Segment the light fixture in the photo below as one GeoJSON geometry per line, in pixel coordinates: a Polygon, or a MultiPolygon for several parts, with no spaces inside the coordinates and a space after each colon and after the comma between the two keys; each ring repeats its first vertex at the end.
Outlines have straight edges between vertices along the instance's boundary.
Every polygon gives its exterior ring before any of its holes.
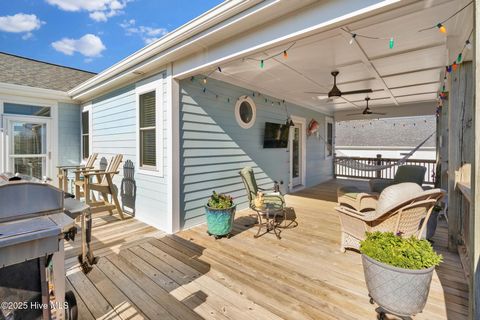
{"type": "Polygon", "coordinates": [[[389,48],[392,49],[393,49],[394,45],[394,39],[392,36],[389,41],[389,48]]]}
{"type": "Polygon", "coordinates": [[[287,119],[285,125],[289,127],[295,126],[295,125],[292,119],[290,117],[288,118],[287,119]]]}
{"type": "Polygon", "coordinates": [[[203,81],[204,84],[207,84],[207,78],[204,78],[203,81]]]}
{"type": "Polygon", "coordinates": [[[260,63],[260,68],[264,68],[264,60],[261,60],[260,63]]]}
{"type": "Polygon", "coordinates": [[[472,48],[472,42],[471,44],[470,40],[466,40],[465,45],[465,47],[469,50],[473,49],[472,48]]]}

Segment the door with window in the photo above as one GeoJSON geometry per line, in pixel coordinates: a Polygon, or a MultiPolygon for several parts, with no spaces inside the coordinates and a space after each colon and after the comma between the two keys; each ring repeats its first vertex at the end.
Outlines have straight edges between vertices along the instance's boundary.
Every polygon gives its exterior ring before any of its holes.
{"type": "Polygon", "coordinates": [[[296,121],[294,126],[290,127],[290,146],[291,162],[290,160],[291,168],[292,188],[303,185],[303,179],[302,175],[303,169],[303,160],[302,156],[303,152],[302,147],[303,149],[302,123],[296,123],[296,121]]]}
{"type": "Polygon", "coordinates": [[[5,138],[4,142],[6,171],[16,173],[30,175],[41,179],[44,176],[50,176],[50,167],[51,155],[49,142],[50,130],[50,119],[45,119],[34,117],[13,116],[5,115],[4,118],[5,138]]]}

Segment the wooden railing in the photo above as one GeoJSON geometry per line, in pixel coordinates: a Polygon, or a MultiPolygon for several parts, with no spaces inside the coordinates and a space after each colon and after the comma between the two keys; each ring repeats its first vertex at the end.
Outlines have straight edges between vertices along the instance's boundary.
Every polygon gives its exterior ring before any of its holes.
{"type": "MultiPolygon", "coordinates": [[[[337,163],[343,160],[354,160],[367,165],[379,165],[381,166],[395,163],[400,159],[392,158],[383,158],[379,154],[376,158],[358,157],[347,157],[335,156],[334,161],[334,176],[339,177],[359,178],[368,179],[378,178],[385,179],[393,179],[398,168],[398,165],[394,165],[386,169],[374,171],[367,171],[350,168],[337,163]]],[[[424,180],[424,183],[433,185],[435,181],[436,160],[420,159],[409,159],[403,165],[417,165],[426,167],[426,172],[424,180]]]]}

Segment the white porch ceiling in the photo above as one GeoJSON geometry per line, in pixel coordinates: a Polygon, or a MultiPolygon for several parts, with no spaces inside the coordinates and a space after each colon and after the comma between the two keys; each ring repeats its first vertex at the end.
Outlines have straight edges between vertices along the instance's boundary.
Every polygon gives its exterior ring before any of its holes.
{"type": "MultiPolygon", "coordinates": [[[[276,46],[245,59],[233,61],[221,66],[222,72],[215,72],[212,77],[318,110],[330,113],[349,110],[360,110],[364,108],[366,95],[371,98],[370,104],[372,108],[391,106],[402,107],[402,105],[418,102],[435,102],[442,80],[445,66],[457,52],[448,52],[448,47],[461,47],[473,27],[472,5],[447,23],[447,35],[440,33],[437,28],[422,32],[417,30],[435,25],[465,5],[469,1],[461,0],[450,1],[440,0],[421,1],[381,15],[377,15],[342,27],[355,33],[388,39],[393,36],[395,40],[394,49],[389,49],[387,40],[374,40],[357,37],[355,44],[349,45],[351,36],[339,28],[297,40],[295,44],[288,52],[288,60],[281,56],[267,61],[263,69],[259,68],[259,62],[251,59],[261,59],[282,51],[292,43],[276,46]],[[374,91],[368,94],[346,95],[331,102],[319,100],[317,96],[305,92],[314,91],[327,93],[332,87],[333,79],[329,72],[334,70],[338,70],[337,84],[341,91],[346,91],[370,88],[374,91]]],[[[468,52],[464,59],[471,59],[468,52]]]]}

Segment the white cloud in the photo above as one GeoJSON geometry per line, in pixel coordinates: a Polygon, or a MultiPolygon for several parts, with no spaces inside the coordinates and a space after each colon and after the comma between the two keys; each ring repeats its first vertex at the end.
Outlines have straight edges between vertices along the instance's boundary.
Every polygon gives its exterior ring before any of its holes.
{"type": "Polygon", "coordinates": [[[155,28],[144,26],[136,26],[136,22],[133,18],[129,20],[124,22],[119,25],[126,31],[126,35],[133,35],[135,34],[140,36],[147,45],[157,40],[169,32],[166,28],[155,28]]]}
{"type": "Polygon", "coordinates": [[[0,16],[0,31],[16,33],[30,32],[39,29],[44,22],[39,19],[36,15],[32,14],[18,13],[12,16],[0,16]]]}
{"type": "Polygon", "coordinates": [[[72,55],[77,52],[87,57],[96,57],[101,56],[101,52],[106,49],[102,41],[98,36],[91,34],[87,34],[78,39],[64,38],[51,44],[54,49],[67,55],[72,55]]]}
{"type": "Polygon", "coordinates": [[[62,10],[67,11],[76,12],[81,11],[85,11],[89,12],[90,18],[96,21],[107,21],[108,18],[124,13],[122,11],[131,0],[46,0],[49,4],[57,6],[62,10]]]}

